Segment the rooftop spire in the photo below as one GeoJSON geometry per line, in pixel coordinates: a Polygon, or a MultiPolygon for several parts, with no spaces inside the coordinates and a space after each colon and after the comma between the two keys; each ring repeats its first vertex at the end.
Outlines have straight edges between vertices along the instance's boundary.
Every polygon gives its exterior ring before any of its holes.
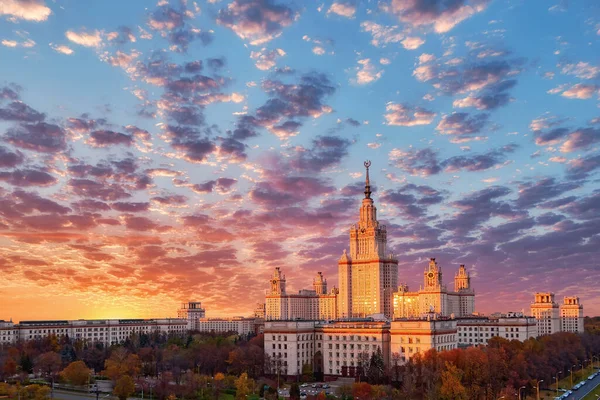
{"type": "Polygon", "coordinates": [[[367,199],[370,199],[371,193],[370,183],[369,176],[369,168],[371,164],[370,160],[368,160],[364,162],[364,165],[366,169],[366,178],[365,191],[364,191],[366,200],[367,199]]]}

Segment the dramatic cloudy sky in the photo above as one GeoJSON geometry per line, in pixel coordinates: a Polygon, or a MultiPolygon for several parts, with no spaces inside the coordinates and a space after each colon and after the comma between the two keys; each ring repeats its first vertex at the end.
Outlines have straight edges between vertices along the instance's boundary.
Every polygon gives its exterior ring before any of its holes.
{"type": "Polygon", "coordinates": [[[364,179],[363,160],[371,159],[376,205],[399,263],[399,280],[418,290],[429,257],[437,257],[449,287],[459,264],[467,264],[477,296],[477,310],[486,312],[528,309],[535,291],[553,291],[561,303],[563,295],[580,295],[587,314],[600,314],[600,100],[600,5],[597,1],[455,0],[388,0],[370,1],[256,0],[158,1],[0,0],[0,319],[135,317],[174,316],[180,301],[201,300],[211,315],[249,315],[263,296],[273,267],[283,268],[291,291],[310,286],[315,272],[323,270],[331,286],[337,283],[337,260],[348,245],[348,227],[357,220],[364,179]]]}

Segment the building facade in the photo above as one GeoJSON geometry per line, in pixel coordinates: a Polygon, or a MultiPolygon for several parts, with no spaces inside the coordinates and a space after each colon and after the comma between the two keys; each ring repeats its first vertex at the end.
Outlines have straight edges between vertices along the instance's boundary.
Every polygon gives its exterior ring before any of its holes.
{"type": "Polygon", "coordinates": [[[457,348],[458,344],[457,339],[457,319],[441,318],[433,312],[422,318],[403,319],[391,321],[390,334],[391,347],[390,348],[392,361],[398,365],[403,364],[409,360],[417,354],[426,352],[432,349],[439,351],[451,350],[457,348]]]}
{"type": "Polygon", "coordinates": [[[233,317],[231,318],[203,318],[196,321],[192,330],[202,332],[222,333],[231,332],[236,332],[237,334],[244,335],[251,334],[256,332],[256,318],[233,317]]]}
{"type": "Polygon", "coordinates": [[[537,337],[537,320],[533,317],[523,315],[523,313],[510,313],[504,314],[494,314],[488,317],[482,316],[474,316],[466,318],[462,318],[457,321],[458,341],[458,345],[463,347],[468,346],[487,345],[488,341],[493,337],[501,337],[508,340],[518,340],[522,342],[533,337],[537,337]]]}
{"type": "Polygon", "coordinates": [[[459,269],[454,278],[454,291],[448,290],[442,279],[442,270],[435,258],[431,258],[427,267],[424,272],[424,284],[417,292],[410,292],[407,284],[401,284],[393,295],[394,318],[414,318],[429,312],[433,312],[445,317],[449,317],[453,315],[458,318],[472,315],[475,311],[475,293],[471,287],[470,276],[464,265],[460,265],[459,269]]]}
{"type": "Polygon", "coordinates": [[[535,301],[531,305],[531,315],[537,319],[537,328],[538,336],[555,333],[560,331],[559,308],[558,304],[554,301],[554,293],[546,292],[535,294],[535,301]]]}
{"type": "Polygon", "coordinates": [[[566,332],[581,333],[584,331],[583,320],[583,306],[580,302],[579,298],[575,296],[569,297],[564,297],[563,303],[560,307],[556,302],[554,293],[548,292],[539,292],[535,294],[535,300],[531,305],[531,315],[537,319],[538,336],[555,333],[561,331],[566,332]]]}
{"type": "Polygon", "coordinates": [[[397,289],[398,271],[398,261],[387,247],[387,231],[385,225],[381,225],[377,219],[377,210],[371,197],[371,190],[369,176],[369,168],[371,164],[365,161],[366,173],[365,195],[360,210],[358,223],[351,226],[349,234],[350,240],[350,250],[348,254],[345,249],[338,263],[339,292],[338,313],[341,318],[360,318],[372,315],[382,314],[389,318],[393,317],[393,292],[397,289]]]}
{"type": "Polygon", "coordinates": [[[335,320],[338,316],[338,292],[336,288],[332,288],[331,291],[327,292],[327,282],[322,273],[318,272],[316,276],[313,280],[313,290],[303,289],[296,294],[288,294],[286,290],[286,279],[280,268],[276,267],[270,280],[270,288],[265,300],[265,320],[335,320]]]}
{"type": "Polygon", "coordinates": [[[561,331],[565,332],[582,333],[584,332],[584,325],[583,306],[580,302],[579,297],[573,296],[571,297],[564,297],[563,302],[560,308],[561,326],[561,331]]]}
{"type": "Polygon", "coordinates": [[[81,320],[22,321],[17,324],[0,322],[0,343],[15,343],[19,341],[35,340],[53,335],[59,337],[67,336],[72,339],[86,341],[90,343],[102,343],[107,346],[124,342],[134,334],[152,334],[156,332],[168,334],[183,335],[188,331],[186,319],[167,318],[165,319],[133,319],[81,320]]]}
{"type": "Polygon", "coordinates": [[[192,330],[196,329],[197,322],[201,319],[205,318],[205,309],[201,307],[201,302],[197,302],[191,301],[192,302],[183,303],[178,311],[178,318],[187,320],[188,330],[192,330]]]}

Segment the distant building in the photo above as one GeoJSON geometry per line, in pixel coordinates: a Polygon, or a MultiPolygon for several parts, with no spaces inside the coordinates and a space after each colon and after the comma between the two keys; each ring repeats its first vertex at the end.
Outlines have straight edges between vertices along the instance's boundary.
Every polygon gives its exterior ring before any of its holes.
{"type": "Polygon", "coordinates": [[[501,337],[508,340],[518,340],[522,342],[533,337],[537,337],[537,321],[534,317],[526,316],[521,313],[510,312],[506,314],[494,314],[488,317],[484,316],[475,316],[458,319],[457,323],[458,339],[459,346],[468,346],[487,345],[490,338],[497,337],[501,337]]]}
{"type": "Polygon", "coordinates": [[[264,320],[265,319],[266,309],[266,303],[257,303],[254,312],[254,316],[255,318],[264,320]]]}
{"type": "Polygon", "coordinates": [[[313,290],[305,289],[301,290],[296,294],[289,294],[286,290],[286,279],[279,267],[276,267],[270,280],[270,292],[266,295],[265,316],[265,320],[333,320],[337,318],[337,310],[338,292],[335,287],[327,294],[327,281],[319,271],[313,281],[313,290]]]}
{"type": "Polygon", "coordinates": [[[0,343],[14,343],[18,341],[36,340],[53,335],[60,337],[68,337],[75,340],[81,340],[91,343],[102,343],[107,346],[122,343],[134,334],[152,334],[156,332],[169,334],[184,335],[187,331],[187,321],[183,319],[167,318],[163,319],[117,319],[95,320],[56,320],[22,321],[17,324],[0,322],[0,343]]]}
{"type": "Polygon", "coordinates": [[[583,306],[580,302],[578,297],[564,297],[563,303],[560,307],[556,302],[554,293],[546,292],[535,293],[535,301],[531,305],[531,314],[537,319],[537,324],[538,336],[556,333],[561,331],[566,332],[581,333],[584,331],[583,322],[583,306]]]}
{"type": "Polygon", "coordinates": [[[531,315],[537,319],[537,332],[538,336],[550,334],[560,331],[559,308],[558,304],[554,301],[554,293],[546,292],[535,294],[535,301],[531,305],[531,315]]]}
{"type": "Polygon", "coordinates": [[[442,279],[442,270],[435,258],[431,258],[427,267],[424,272],[424,283],[418,292],[410,292],[407,284],[401,284],[393,295],[394,318],[414,318],[429,312],[434,312],[445,317],[449,317],[453,315],[458,318],[472,315],[475,311],[475,293],[471,287],[470,276],[464,265],[460,265],[459,269],[454,278],[454,291],[448,290],[442,279]]]}
{"type": "Polygon", "coordinates": [[[201,307],[201,302],[196,302],[190,301],[182,304],[180,309],[178,311],[178,318],[181,318],[187,320],[188,326],[188,330],[192,330],[196,329],[196,325],[198,320],[205,318],[205,309],[201,307]]]}
{"type": "Polygon", "coordinates": [[[565,332],[584,333],[584,325],[583,306],[580,302],[579,297],[574,296],[572,297],[564,297],[563,304],[560,308],[561,324],[561,331],[565,332]]]}
{"type": "Polygon", "coordinates": [[[223,333],[228,332],[236,332],[237,334],[244,335],[252,333],[255,333],[255,318],[232,317],[230,318],[203,318],[196,321],[193,330],[203,332],[223,333]]]}

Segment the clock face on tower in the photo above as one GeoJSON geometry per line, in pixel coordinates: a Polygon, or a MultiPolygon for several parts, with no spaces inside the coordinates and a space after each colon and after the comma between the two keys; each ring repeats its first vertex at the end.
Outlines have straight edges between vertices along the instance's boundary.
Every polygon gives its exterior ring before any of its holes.
{"type": "Polygon", "coordinates": [[[274,279],[272,282],[274,285],[277,284],[277,280],[274,279]]]}
{"type": "Polygon", "coordinates": [[[433,272],[429,272],[427,276],[430,278],[433,278],[434,277],[434,273],[433,272]]]}

